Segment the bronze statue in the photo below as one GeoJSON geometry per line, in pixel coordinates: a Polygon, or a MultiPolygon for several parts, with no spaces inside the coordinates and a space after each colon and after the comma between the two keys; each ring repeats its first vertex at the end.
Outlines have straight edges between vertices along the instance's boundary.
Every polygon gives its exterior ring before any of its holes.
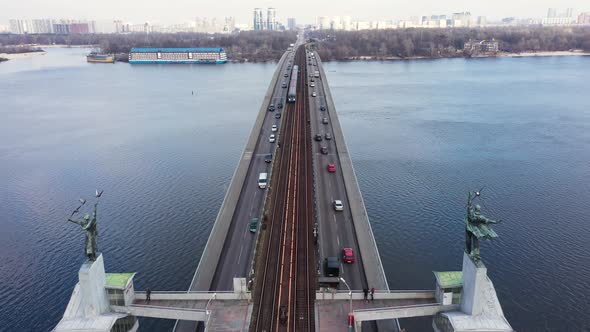
{"type": "Polygon", "coordinates": [[[467,216],[465,220],[466,228],[466,253],[476,261],[481,259],[480,255],[479,244],[479,239],[491,240],[498,237],[497,233],[488,225],[492,224],[496,224],[502,221],[500,220],[497,221],[486,217],[481,214],[481,207],[477,204],[473,205],[473,200],[481,195],[479,190],[475,192],[469,192],[467,208],[467,216]]]}
{"type": "Polygon", "coordinates": [[[74,215],[78,214],[80,209],[86,202],[86,200],[80,198],[81,205],[76,208],[72,213],[68,221],[75,223],[81,226],[84,231],[86,236],[85,247],[85,253],[90,261],[95,261],[97,257],[97,234],[98,236],[97,227],[97,207],[98,203],[103,191],[98,192],[98,189],[95,196],[96,198],[96,202],[94,205],[92,216],[89,214],[85,214],[82,220],[71,219],[74,215]]]}

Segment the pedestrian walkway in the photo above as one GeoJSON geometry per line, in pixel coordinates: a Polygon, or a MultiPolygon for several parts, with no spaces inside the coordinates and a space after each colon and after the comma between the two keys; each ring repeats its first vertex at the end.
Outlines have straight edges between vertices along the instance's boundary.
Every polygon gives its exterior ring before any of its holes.
{"type": "MultiPolygon", "coordinates": [[[[321,332],[329,332],[344,331],[348,326],[348,314],[350,310],[350,300],[325,300],[316,301],[316,323],[316,331],[321,332]]],[[[426,305],[435,303],[434,298],[426,298],[422,299],[377,299],[373,301],[360,299],[352,300],[352,306],[353,310],[399,307],[422,304],[426,305]]]]}

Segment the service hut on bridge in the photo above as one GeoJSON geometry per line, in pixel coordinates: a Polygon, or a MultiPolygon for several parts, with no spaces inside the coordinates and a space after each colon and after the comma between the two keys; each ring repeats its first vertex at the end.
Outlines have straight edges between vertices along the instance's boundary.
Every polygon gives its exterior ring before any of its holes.
{"type": "Polygon", "coordinates": [[[462,275],[462,271],[433,271],[436,278],[436,286],[435,297],[438,303],[445,305],[455,304],[459,304],[461,299],[461,295],[463,284],[462,275]]]}
{"type": "Polygon", "coordinates": [[[128,306],[132,304],[135,298],[133,279],[136,273],[106,273],[106,281],[105,288],[107,292],[109,300],[109,304],[112,306],[128,306]]]}

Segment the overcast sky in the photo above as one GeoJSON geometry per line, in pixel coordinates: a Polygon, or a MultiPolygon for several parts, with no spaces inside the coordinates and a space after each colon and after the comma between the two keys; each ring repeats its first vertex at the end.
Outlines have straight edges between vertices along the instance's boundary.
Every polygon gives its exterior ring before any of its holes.
{"type": "Polygon", "coordinates": [[[436,14],[446,14],[462,11],[470,11],[472,15],[499,18],[511,16],[522,17],[543,17],[549,7],[554,7],[561,11],[568,7],[574,8],[575,12],[590,11],[590,0],[430,0],[289,0],[175,0],[56,0],[0,0],[0,24],[6,24],[10,18],[69,18],[92,19],[112,19],[117,18],[136,23],[145,21],[163,23],[183,22],[198,17],[217,17],[234,16],[238,23],[250,23],[254,7],[261,7],[264,11],[268,7],[275,7],[278,20],[285,22],[287,17],[295,17],[299,23],[313,23],[316,16],[350,16],[354,19],[369,20],[383,20],[408,18],[414,16],[436,14]]]}

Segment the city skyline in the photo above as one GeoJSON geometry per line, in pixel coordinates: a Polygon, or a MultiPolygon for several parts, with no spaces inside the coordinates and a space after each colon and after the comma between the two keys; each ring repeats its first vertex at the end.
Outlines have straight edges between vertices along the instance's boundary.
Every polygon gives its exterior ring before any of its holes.
{"type": "Polygon", "coordinates": [[[361,3],[349,0],[339,1],[336,10],[332,1],[321,1],[301,0],[296,4],[285,1],[240,1],[230,0],[220,3],[179,0],[172,3],[139,3],[135,4],[133,0],[122,3],[111,0],[74,6],[69,1],[61,0],[52,1],[50,7],[44,0],[30,0],[24,3],[12,3],[9,7],[5,5],[0,15],[0,24],[7,24],[10,18],[55,18],[74,17],[84,20],[99,20],[120,19],[133,22],[156,22],[160,24],[171,24],[193,20],[196,17],[213,17],[222,18],[231,16],[239,23],[251,23],[253,8],[276,8],[276,21],[286,24],[289,17],[296,18],[299,24],[314,24],[317,16],[353,16],[359,20],[379,20],[406,19],[416,16],[467,11],[491,18],[498,19],[505,17],[546,17],[548,8],[573,8],[575,12],[588,11],[588,6],[585,1],[571,0],[562,2],[552,1],[521,1],[517,4],[504,0],[470,3],[458,0],[441,3],[430,0],[413,1],[410,5],[399,2],[382,3],[384,1],[368,0],[361,3]]]}

